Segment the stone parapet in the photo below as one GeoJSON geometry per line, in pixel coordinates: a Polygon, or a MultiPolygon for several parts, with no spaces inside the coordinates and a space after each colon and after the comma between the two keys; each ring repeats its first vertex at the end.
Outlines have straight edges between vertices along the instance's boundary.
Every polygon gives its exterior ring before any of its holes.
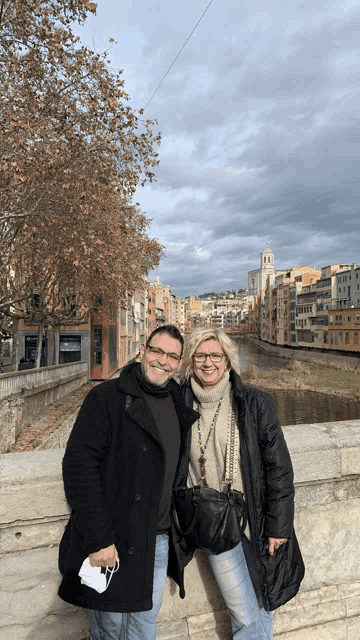
{"type": "MultiPolygon", "coordinates": [[[[296,530],[306,566],[306,573],[299,595],[275,612],[275,640],[360,640],[360,419],[343,422],[290,426],[283,429],[294,464],[296,486],[296,530]]],[[[62,449],[0,455],[0,538],[2,581],[0,588],[0,640],[56,640],[82,640],[88,637],[86,612],[66,604],[56,596],[59,580],[57,566],[58,544],[68,517],[68,507],[64,496],[61,477],[62,449]]],[[[231,637],[228,615],[204,553],[198,553],[185,572],[186,599],[180,600],[176,585],[168,580],[159,619],[158,639],[163,640],[224,640],[231,637]]]]}
{"type": "Polygon", "coordinates": [[[87,362],[77,362],[60,365],[0,375],[0,452],[6,452],[14,443],[16,438],[32,419],[39,416],[44,407],[74,391],[88,381],[89,371],[87,362]]]}

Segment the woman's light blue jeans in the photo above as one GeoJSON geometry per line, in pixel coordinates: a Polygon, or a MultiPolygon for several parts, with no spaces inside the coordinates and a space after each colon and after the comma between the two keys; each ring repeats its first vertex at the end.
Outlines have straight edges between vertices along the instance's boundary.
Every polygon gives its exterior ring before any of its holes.
{"type": "Polygon", "coordinates": [[[91,610],[87,611],[90,625],[90,640],[156,640],[156,618],[160,609],[166,581],[168,558],[169,538],[167,534],[159,534],[156,538],[155,560],[153,586],[153,608],[149,611],[133,613],[117,613],[91,610]]]}
{"type": "Polygon", "coordinates": [[[260,608],[255,593],[247,567],[242,545],[240,542],[234,549],[218,555],[208,555],[209,561],[218,585],[230,614],[232,630],[234,640],[272,640],[273,626],[273,615],[260,608]]]}

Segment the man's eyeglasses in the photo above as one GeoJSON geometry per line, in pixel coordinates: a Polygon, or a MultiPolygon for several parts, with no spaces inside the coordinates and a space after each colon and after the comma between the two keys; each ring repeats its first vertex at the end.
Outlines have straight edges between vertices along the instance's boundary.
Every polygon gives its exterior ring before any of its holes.
{"type": "Polygon", "coordinates": [[[166,352],[161,349],[157,347],[153,347],[149,345],[147,349],[153,357],[162,358],[165,354],[167,359],[172,365],[178,364],[181,360],[181,356],[177,355],[178,354],[166,352]]]}
{"type": "Polygon", "coordinates": [[[208,354],[202,353],[194,353],[193,356],[194,360],[199,363],[204,363],[208,357],[214,363],[220,363],[224,357],[225,353],[219,354],[221,353],[212,353],[208,354]]]}

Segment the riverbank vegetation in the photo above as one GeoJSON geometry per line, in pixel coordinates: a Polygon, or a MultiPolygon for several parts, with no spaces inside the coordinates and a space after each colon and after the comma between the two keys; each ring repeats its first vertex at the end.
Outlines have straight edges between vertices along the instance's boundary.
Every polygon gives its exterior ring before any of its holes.
{"type": "Polygon", "coordinates": [[[279,389],[308,390],[326,394],[339,396],[357,401],[360,401],[360,366],[344,362],[328,361],[324,362],[316,361],[305,362],[296,359],[290,360],[286,368],[278,370],[260,370],[254,365],[250,365],[248,369],[243,372],[241,377],[244,383],[252,385],[264,390],[279,389]]]}

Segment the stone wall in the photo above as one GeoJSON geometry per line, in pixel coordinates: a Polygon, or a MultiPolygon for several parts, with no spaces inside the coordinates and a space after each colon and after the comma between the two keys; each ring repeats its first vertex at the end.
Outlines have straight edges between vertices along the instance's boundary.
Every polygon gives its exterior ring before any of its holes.
{"type": "MultiPolygon", "coordinates": [[[[306,574],[299,595],[275,613],[275,640],[360,640],[360,420],[344,422],[289,426],[284,429],[294,464],[296,484],[296,528],[306,567],[306,574]]],[[[58,544],[68,517],[68,508],[64,497],[61,478],[62,449],[0,455],[0,538],[1,560],[0,613],[0,640],[83,640],[89,636],[86,613],[62,602],[56,595],[59,582],[57,567],[58,544]]],[[[169,579],[159,617],[158,640],[227,640],[230,636],[228,615],[208,566],[206,556],[199,552],[185,573],[186,599],[180,600],[175,586],[169,579]]]]}
{"type": "Polygon", "coordinates": [[[279,356],[288,359],[294,359],[313,362],[317,360],[322,361],[335,361],[349,364],[354,367],[359,367],[360,363],[360,355],[341,355],[333,350],[324,352],[314,348],[304,349],[297,347],[285,347],[271,344],[258,338],[247,335],[246,338],[271,355],[279,356]]]}
{"type": "Polygon", "coordinates": [[[43,443],[39,445],[36,449],[41,450],[56,449],[61,448],[65,448],[76,419],[79,412],[79,408],[78,408],[70,414],[65,420],[43,443]]]}
{"type": "Polygon", "coordinates": [[[87,382],[89,375],[87,362],[76,362],[67,364],[0,375],[0,452],[6,452],[14,442],[16,438],[32,419],[39,416],[44,407],[72,392],[87,382]]]}

